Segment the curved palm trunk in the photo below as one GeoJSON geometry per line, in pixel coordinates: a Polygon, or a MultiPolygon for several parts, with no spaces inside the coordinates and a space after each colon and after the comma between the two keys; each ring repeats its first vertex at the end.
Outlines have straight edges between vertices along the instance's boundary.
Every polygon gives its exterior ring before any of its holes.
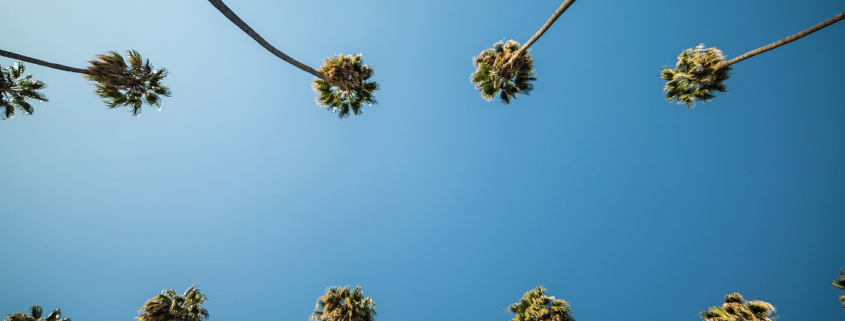
{"type": "Polygon", "coordinates": [[[299,62],[275,48],[265,40],[242,20],[220,0],[209,0],[210,3],[232,22],[251,37],[263,47],[278,57],[302,70],[307,72],[321,79],[326,80],[325,76],[316,70],[306,65],[299,62]]]}
{"type": "Polygon", "coordinates": [[[717,69],[732,65],[762,53],[776,48],[794,41],[833,24],[844,19],[845,19],[845,11],[833,17],[810,28],[776,42],[749,52],[728,61],[719,63],[716,68],[717,69]]]}
{"type": "Polygon", "coordinates": [[[0,50],[0,56],[2,56],[43,66],[59,70],[70,72],[78,73],[82,74],[93,75],[91,72],[86,69],[81,69],[53,63],[51,63],[37,59],[17,54],[2,50],[0,50]]]}
{"type": "Polygon", "coordinates": [[[563,4],[559,7],[545,24],[541,27],[542,28],[524,44],[520,48],[514,56],[508,62],[508,64],[511,64],[517,59],[546,32],[559,17],[577,0],[565,0],[563,4]]]}

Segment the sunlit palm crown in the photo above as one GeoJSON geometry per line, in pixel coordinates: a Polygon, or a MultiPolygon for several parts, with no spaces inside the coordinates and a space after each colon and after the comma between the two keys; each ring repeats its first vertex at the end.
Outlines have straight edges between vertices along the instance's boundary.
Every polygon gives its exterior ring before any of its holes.
{"type": "Polygon", "coordinates": [[[48,314],[46,317],[42,318],[42,313],[43,311],[41,307],[36,305],[34,305],[29,308],[29,315],[22,313],[17,313],[11,314],[5,317],[4,321],[71,321],[71,318],[61,318],[61,313],[60,309],[56,309],[56,310],[48,314]]]}
{"type": "Polygon", "coordinates": [[[350,290],[349,286],[343,287],[330,287],[325,295],[320,297],[317,302],[316,311],[311,316],[311,320],[318,321],[373,321],[376,314],[374,310],[376,303],[369,297],[364,297],[360,286],[356,286],[354,289],[350,290]]]}
{"type": "Polygon", "coordinates": [[[533,59],[527,51],[511,64],[507,64],[520,48],[520,44],[510,39],[506,44],[501,41],[494,44],[493,48],[482,51],[479,55],[473,58],[473,64],[476,70],[471,76],[471,81],[484,99],[491,101],[498,95],[503,104],[510,104],[512,99],[517,98],[519,94],[529,95],[534,87],[532,82],[537,80],[533,66],[533,59]]]}
{"type": "Polygon", "coordinates": [[[663,90],[667,101],[684,104],[688,107],[693,107],[696,102],[708,102],[715,97],[714,92],[726,92],[727,88],[724,83],[730,76],[731,66],[716,68],[718,64],[724,60],[724,55],[717,48],[704,48],[703,44],[691,49],[687,49],[680,54],[675,69],[665,68],[661,71],[661,78],[667,82],[663,90]]]}
{"type": "Polygon", "coordinates": [[[130,107],[134,116],[140,115],[143,102],[161,108],[161,96],[169,97],[171,93],[169,89],[161,84],[168,74],[165,68],[155,70],[147,58],[145,62],[136,50],[128,50],[128,62],[119,53],[112,51],[105,54],[98,55],[96,60],[91,61],[88,70],[92,75],[85,75],[86,79],[95,81],[95,93],[102,98],[109,108],[124,106],[130,107]]]}
{"type": "Polygon", "coordinates": [[[540,286],[525,293],[518,303],[514,303],[509,307],[509,311],[515,314],[513,321],[574,321],[569,303],[561,299],[556,299],[552,296],[546,296],[544,287],[540,286]]]}
{"type": "Polygon", "coordinates": [[[200,291],[193,286],[186,290],[182,296],[177,295],[173,290],[169,289],[162,290],[161,294],[147,300],[143,307],[138,312],[142,314],[136,318],[140,321],[198,321],[207,319],[209,316],[209,312],[200,305],[208,299],[200,291]]]}
{"type": "MultiPolygon", "coordinates": [[[[832,282],[831,283],[833,286],[841,290],[845,291],[845,268],[842,268],[840,272],[840,276],[832,282]]],[[[843,309],[845,309],[845,295],[839,297],[839,301],[843,304],[843,309]]]]}
{"type": "Polygon", "coordinates": [[[32,79],[32,75],[28,74],[24,75],[25,68],[21,62],[17,62],[12,66],[0,71],[0,105],[5,111],[5,119],[13,118],[15,109],[16,108],[22,109],[26,115],[34,113],[34,107],[25,100],[30,99],[47,102],[47,99],[40,91],[47,86],[43,82],[32,79]]]}
{"type": "Polygon", "coordinates": [[[707,321],[770,321],[776,318],[777,314],[774,306],[764,301],[747,301],[738,293],[734,293],[724,296],[725,303],[719,307],[711,307],[707,310],[700,313],[700,316],[707,321]]]}
{"type": "Polygon", "coordinates": [[[312,83],[312,87],[317,94],[316,101],[319,106],[327,107],[330,112],[339,112],[338,118],[347,118],[350,112],[356,116],[361,115],[361,107],[365,104],[371,106],[377,103],[374,94],[379,88],[379,83],[369,80],[374,74],[373,68],[368,65],[363,65],[361,54],[351,55],[340,54],[327,58],[319,70],[325,76],[326,80],[318,78],[312,83]]]}

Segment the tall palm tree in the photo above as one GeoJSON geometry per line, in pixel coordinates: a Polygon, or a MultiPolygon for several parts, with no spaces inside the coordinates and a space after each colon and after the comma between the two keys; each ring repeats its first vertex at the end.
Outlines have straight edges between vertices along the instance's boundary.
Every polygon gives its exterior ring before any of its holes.
{"type": "Polygon", "coordinates": [[[37,80],[33,80],[31,74],[24,75],[25,68],[22,62],[17,62],[12,66],[0,71],[0,107],[5,109],[5,119],[13,118],[16,107],[22,109],[25,114],[34,114],[34,107],[25,100],[30,99],[47,102],[48,100],[40,91],[47,86],[42,82],[37,80]]]}
{"type": "Polygon", "coordinates": [[[331,112],[339,112],[338,117],[343,119],[349,116],[350,112],[358,117],[361,112],[360,108],[365,104],[371,106],[377,103],[373,95],[379,88],[379,83],[369,80],[374,74],[372,67],[362,63],[362,58],[360,54],[344,56],[343,54],[333,56],[324,60],[324,64],[316,70],[290,57],[273,46],[257,33],[220,0],[210,0],[208,1],[226,17],[263,47],[279,58],[316,77],[312,84],[312,88],[317,94],[316,102],[319,106],[327,108],[331,112]]]}
{"type": "Polygon", "coordinates": [[[732,65],[762,53],[784,45],[845,19],[845,11],[810,28],[776,42],[749,52],[725,62],[722,52],[715,48],[704,48],[703,44],[698,46],[694,49],[687,49],[680,54],[675,68],[664,68],[661,72],[661,78],[667,82],[663,89],[667,101],[684,104],[688,107],[693,107],[696,102],[708,102],[715,97],[714,92],[727,92],[724,83],[730,76],[732,65]]]}
{"type": "Polygon", "coordinates": [[[519,94],[529,95],[533,88],[532,82],[537,80],[533,66],[533,59],[528,52],[529,47],[533,45],[576,0],[565,0],[544,25],[521,47],[518,42],[511,40],[505,43],[500,41],[494,44],[493,48],[484,50],[477,56],[473,58],[473,64],[476,70],[471,76],[471,81],[480,92],[482,97],[489,101],[499,94],[502,104],[510,104],[513,98],[517,98],[519,94]]]}
{"type": "Polygon", "coordinates": [[[771,304],[763,301],[747,301],[737,292],[724,296],[724,303],[719,307],[714,306],[705,311],[700,312],[700,317],[706,321],[772,321],[777,315],[775,307],[771,304]]]}
{"type": "Polygon", "coordinates": [[[41,307],[36,305],[33,305],[28,309],[29,315],[22,313],[16,313],[8,315],[5,317],[4,321],[71,321],[71,318],[61,318],[61,313],[60,309],[57,309],[47,315],[46,317],[42,318],[42,313],[43,311],[41,307]]]}
{"type": "Polygon", "coordinates": [[[544,287],[540,286],[525,293],[519,302],[513,304],[507,309],[511,312],[515,314],[511,321],[575,321],[569,303],[561,299],[557,299],[553,296],[546,296],[544,287]]]}
{"type": "MultiPolygon", "coordinates": [[[[845,291],[845,268],[842,268],[839,277],[832,282],[831,283],[833,286],[843,291],[845,291]]],[[[845,295],[843,295],[839,297],[839,301],[842,303],[844,311],[845,309],[845,295]]]]}
{"type": "Polygon", "coordinates": [[[196,287],[192,285],[186,290],[182,296],[177,295],[172,289],[165,289],[158,295],[147,300],[141,309],[137,311],[142,314],[137,317],[138,321],[199,321],[208,319],[209,315],[208,311],[201,304],[207,301],[207,297],[199,291],[196,287]]]}
{"type": "Polygon", "coordinates": [[[354,289],[350,290],[349,286],[343,287],[331,287],[327,289],[327,293],[319,298],[316,305],[315,312],[311,315],[310,319],[316,321],[373,321],[376,314],[375,309],[376,303],[369,297],[364,297],[360,286],[356,286],[354,289]]]}
{"type": "Polygon", "coordinates": [[[144,61],[138,52],[134,50],[127,51],[128,57],[128,62],[119,54],[113,51],[97,56],[95,60],[89,62],[90,66],[86,70],[48,62],[14,53],[0,50],[0,56],[11,58],[59,70],[82,74],[84,78],[94,82],[95,94],[102,98],[109,108],[113,108],[123,106],[130,107],[133,116],[140,116],[142,102],[161,108],[161,97],[168,97],[172,94],[169,89],[161,84],[168,74],[165,68],[154,70],[148,59],[144,61]]]}

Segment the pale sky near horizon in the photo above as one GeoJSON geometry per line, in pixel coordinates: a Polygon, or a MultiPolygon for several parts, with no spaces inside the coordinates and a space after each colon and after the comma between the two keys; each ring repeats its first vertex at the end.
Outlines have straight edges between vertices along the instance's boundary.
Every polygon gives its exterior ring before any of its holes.
{"type": "MultiPolygon", "coordinates": [[[[173,90],[160,112],[146,106],[141,117],[132,117],[126,109],[107,110],[79,75],[27,64],[27,71],[47,84],[48,104],[36,103],[36,113],[0,122],[0,153],[6,161],[0,195],[0,315],[24,311],[33,303],[78,321],[131,321],[145,300],[170,287],[180,293],[193,283],[207,296],[211,320],[238,320],[246,316],[305,321],[328,286],[358,285],[377,302],[378,321],[467,320],[508,321],[507,306],[538,285],[570,303],[576,320],[700,320],[697,314],[732,292],[774,304],[783,320],[838,320],[845,316],[831,282],[845,265],[845,167],[845,79],[845,21],[734,66],[727,93],[691,109],[664,101],[659,69],[673,65],[680,51],[702,43],[719,48],[731,58],[806,29],[845,10],[843,0],[794,1],[578,0],[532,48],[538,76],[535,91],[508,106],[483,100],[469,81],[472,57],[502,38],[526,42],[559,6],[561,1],[386,1],[311,1],[231,0],[226,3],[270,43],[312,68],[333,54],[362,53],[381,85],[376,107],[365,107],[363,116],[341,120],[315,104],[309,76],[260,47],[206,1],[0,0],[5,32],[0,35],[0,49],[80,68],[104,51],[136,49],[156,67],[166,66],[172,74],[165,84],[173,90]]],[[[15,61],[0,57],[3,68],[15,61]]]]}

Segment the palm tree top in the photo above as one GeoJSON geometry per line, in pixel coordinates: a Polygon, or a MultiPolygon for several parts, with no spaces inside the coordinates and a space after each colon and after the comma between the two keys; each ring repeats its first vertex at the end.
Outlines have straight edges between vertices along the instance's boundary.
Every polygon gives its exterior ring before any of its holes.
{"type": "Polygon", "coordinates": [[[28,99],[46,102],[49,100],[42,94],[42,90],[46,87],[45,83],[33,79],[31,74],[24,75],[25,69],[23,62],[16,62],[15,64],[0,71],[0,108],[4,109],[5,119],[9,119],[13,118],[15,109],[22,109],[25,114],[33,114],[35,109],[31,104],[27,102],[28,99]]]}
{"type": "Polygon", "coordinates": [[[714,92],[727,92],[724,82],[730,77],[731,67],[719,65],[725,58],[721,51],[715,48],[706,48],[701,44],[692,49],[686,49],[679,56],[675,68],[664,68],[661,72],[661,78],[667,81],[663,89],[667,101],[684,104],[688,107],[693,107],[696,102],[707,102],[715,98],[714,92]]]}
{"type": "Polygon", "coordinates": [[[339,54],[326,59],[320,69],[324,77],[315,79],[312,83],[312,88],[316,94],[316,103],[320,106],[325,107],[331,112],[338,112],[338,117],[342,119],[347,117],[351,114],[357,116],[361,114],[363,105],[372,106],[376,104],[375,93],[380,87],[378,82],[370,80],[374,75],[374,71],[372,67],[363,63],[362,54],[348,55],[339,54]]]}
{"type": "Polygon", "coordinates": [[[61,313],[60,309],[57,309],[47,315],[46,317],[42,318],[42,314],[43,310],[40,306],[33,305],[28,309],[29,315],[22,313],[14,313],[6,316],[4,321],[71,321],[71,318],[61,318],[61,313]]]}
{"type": "Polygon", "coordinates": [[[376,303],[369,297],[365,297],[359,285],[352,289],[350,289],[348,285],[343,287],[334,286],[327,289],[327,293],[319,298],[316,304],[315,311],[309,319],[316,321],[374,321],[376,314],[375,309],[376,303]]]}
{"type": "Polygon", "coordinates": [[[774,306],[768,302],[760,301],[748,301],[740,294],[735,292],[724,296],[725,303],[718,307],[711,307],[699,314],[702,319],[706,321],[771,321],[777,318],[777,312],[774,306]]]}
{"type": "Polygon", "coordinates": [[[575,321],[569,303],[561,299],[557,299],[553,296],[547,296],[545,293],[546,289],[539,285],[538,287],[525,293],[519,302],[513,304],[507,309],[515,315],[511,321],[575,321]]]}
{"type": "MultiPolygon", "coordinates": [[[[839,277],[834,280],[831,284],[833,286],[843,291],[845,291],[845,268],[842,268],[839,277]]],[[[842,305],[843,310],[845,310],[845,295],[843,295],[838,298],[842,305]]]]}
{"type": "Polygon", "coordinates": [[[143,306],[138,311],[141,315],[135,318],[140,321],[199,321],[208,319],[209,315],[208,311],[201,304],[207,301],[207,297],[203,294],[192,284],[181,296],[171,289],[163,289],[160,294],[147,300],[143,306]]]}
{"type": "Polygon", "coordinates": [[[155,70],[147,58],[146,62],[136,50],[127,50],[128,58],[124,59],[120,54],[114,51],[98,55],[96,59],[90,62],[85,78],[95,82],[95,93],[102,98],[109,108],[114,108],[122,106],[130,107],[133,116],[140,116],[143,102],[161,109],[161,97],[169,97],[171,93],[170,89],[162,85],[163,80],[168,76],[168,71],[164,68],[155,70]]]}
{"type": "Polygon", "coordinates": [[[471,74],[471,81],[484,99],[491,101],[498,95],[503,104],[509,104],[521,94],[529,95],[534,88],[533,81],[537,81],[531,55],[527,53],[517,56],[520,47],[518,42],[510,40],[505,43],[501,41],[495,43],[492,48],[486,49],[473,59],[473,65],[477,70],[471,74]],[[516,61],[511,62],[517,57],[516,61]]]}

